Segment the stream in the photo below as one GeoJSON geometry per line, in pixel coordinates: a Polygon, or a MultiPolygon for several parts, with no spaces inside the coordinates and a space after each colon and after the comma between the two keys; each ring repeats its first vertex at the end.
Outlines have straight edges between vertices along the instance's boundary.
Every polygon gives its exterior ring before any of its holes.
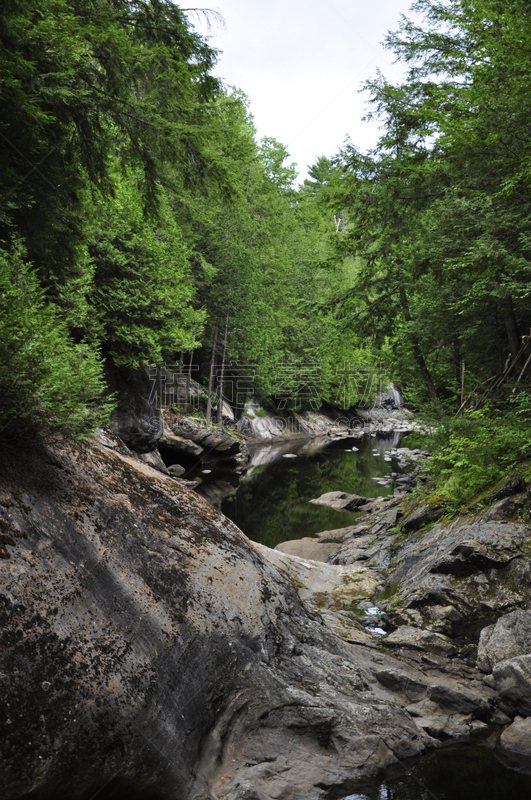
{"type": "Polygon", "coordinates": [[[251,539],[272,548],[284,541],[308,536],[351,525],[361,515],[310,504],[310,500],[326,492],[339,490],[370,497],[392,494],[395,487],[395,478],[406,470],[390,452],[401,445],[402,432],[391,435],[361,438],[346,438],[332,441],[328,439],[287,441],[282,444],[261,446],[253,450],[248,468],[241,477],[232,470],[212,467],[206,474],[198,467],[191,477],[201,477],[204,481],[196,490],[216,505],[251,539]]]}

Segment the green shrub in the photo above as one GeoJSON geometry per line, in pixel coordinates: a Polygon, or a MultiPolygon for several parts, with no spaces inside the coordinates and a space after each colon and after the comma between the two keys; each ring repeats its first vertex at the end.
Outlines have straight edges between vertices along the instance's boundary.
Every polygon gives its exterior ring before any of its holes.
{"type": "Polygon", "coordinates": [[[513,397],[504,410],[486,408],[468,413],[462,417],[444,421],[436,432],[425,442],[432,454],[429,464],[430,476],[436,492],[441,493],[450,509],[457,510],[467,504],[475,496],[500,479],[531,454],[531,399],[527,393],[523,392],[513,397]]]}
{"type": "Polygon", "coordinates": [[[74,343],[57,313],[46,301],[43,292],[25,259],[24,247],[19,243],[10,251],[0,245],[0,441],[28,441],[38,435],[60,432],[78,437],[88,434],[96,425],[107,420],[112,405],[100,400],[104,386],[99,355],[86,343],[74,343]]]}

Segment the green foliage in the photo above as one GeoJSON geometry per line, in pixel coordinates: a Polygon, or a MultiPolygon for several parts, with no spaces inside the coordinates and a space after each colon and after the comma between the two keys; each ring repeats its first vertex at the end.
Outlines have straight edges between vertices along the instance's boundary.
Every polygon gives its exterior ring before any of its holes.
{"type": "Polygon", "coordinates": [[[485,409],[469,412],[462,417],[445,420],[436,431],[424,444],[432,453],[429,463],[429,472],[432,483],[430,490],[435,490],[451,511],[461,509],[476,496],[487,489],[512,469],[531,455],[531,405],[528,393],[522,393],[514,399],[510,410],[485,409]]]}
{"type": "Polygon", "coordinates": [[[531,288],[531,209],[528,178],[531,162],[529,137],[531,62],[529,5],[519,2],[505,4],[492,0],[473,5],[466,0],[447,0],[443,3],[420,0],[413,7],[423,18],[420,23],[403,19],[398,31],[388,36],[387,45],[409,68],[403,83],[393,86],[381,74],[367,84],[372,103],[371,115],[383,122],[383,133],[373,153],[363,156],[348,142],[336,163],[343,173],[320,192],[331,205],[345,209],[343,228],[335,239],[339,253],[351,253],[359,259],[359,273],[338,299],[345,313],[379,347],[387,347],[395,379],[404,385],[404,395],[417,405],[431,404],[441,415],[460,406],[461,362],[466,361],[465,394],[501,370],[510,351],[515,355],[531,322],[527,301],[531,288]]]}
{"type": "Polygon", "coordinates": [[[104,388],[101,373],[101,365],[97,354],[84,343],[73,344],[64,325],[51,305],[47,303],[34,273],[26,260],[23,247],[19,243],[10,250],[4,247],[0,248],[0,436],[3,441],[20,441],[29,440],[45,431],[59,432],[79,437],[91,431],[96,425],[106,421],[112,405],[101,401],[100,396],[104,388]]]}
{"type": "Polygon", "coordinates": [[[188,248],[177,225],[166,193],[159,187],[159,219],[155,222],[145,217],[134,177],[117,179],[114,199],[96,202],[88,240],[88,248],[93,277],[89,298],[89,306],[94,317],[87,324],[116,365],[133,369],[145,362],[160,362],[177,351],[194,349],[205,315],[193,307],[194,290],[188,248]]]}

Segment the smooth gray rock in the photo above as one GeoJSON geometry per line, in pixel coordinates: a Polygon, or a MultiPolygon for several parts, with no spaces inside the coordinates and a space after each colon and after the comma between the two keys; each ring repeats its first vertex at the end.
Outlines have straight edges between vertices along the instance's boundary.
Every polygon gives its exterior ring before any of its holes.
{"type": "Polygon", "coordinates": [[[503,750],[516,755],[531,758],[531,718],[526,718],[516,717],[512,724],[503,731],[500,737],[500,744],[503,750]]]}
{"type": "Polygon", "coordinates": [[[315,499],[310,500],[312,504],[327,506],[336,510],[345,511],[354,511],[368,503],[368,499],[358,495],[337,491],[326,493],[315,499]]]}
{"type": "Polygon", "coordinates": [[[162,459],[158,450],[157,449],[147,453],[139,453],[138,456],[139,459],[150,466],[165,474],[169,474],[169,471],[162,459]]]}
{"type": "Polygon", "coordinates": [[[493,625],[488,626],[481,631],[478,647],[478,655],[477,664],[479,669],[485,673],[490,673],[495,665],[501,662],[514,657],[531,653],[531,610],[517,610],[502,617],[493,625]]]}
{"type": "Polygon", "coordinates": [[[180,477],[186,473],[186,469],[182,466],[178,464],[173,464],[167,468],[169,474],[174,477],[180,477]]]}
{"type": "Polygon", "coordinates": [[[159,441],[159,445],[163,445],[178,454],[194,457],[200,457],[204,452],[204,448],[194,442],[190,439],[188,439],[170,432],[166,429],[159,441]]]}
{"type": "Polygon", "coordinates": [[[531,655],[525,655],[502,661],[494,666],[492,674],[495,682],[499,705],[502,710],[511,717],[518,713],[524,716],[531,716],[531,655]]]}
{"type": "Polygon", "coordinates": [[[331,557],[337,553],[340,543],[321,543],[314,538],[304,537],[300,539],[285,541],[276,546],[275,549],[281,552],[300,557],[300,558],[323,562],[327,562],[331,557]]]}

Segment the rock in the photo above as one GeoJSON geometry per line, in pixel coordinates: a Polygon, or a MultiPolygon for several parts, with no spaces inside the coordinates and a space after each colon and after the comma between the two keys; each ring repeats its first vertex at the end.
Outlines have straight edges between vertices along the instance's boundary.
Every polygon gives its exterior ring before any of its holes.
{"type": "Polygon", "coordinates": [[[109,428],[97,428],[94,435],[94,439],[101,445],[123,455],[133,456],[133,454],[121,439],[109,428]]]}
{"type": "Polygon", "coordinates": [[[492,568],[498,569],[505,566],[521,554],[513,553],[496,548],[487,544],[478,542],[470,538],[462,542],[452,549],[448,555],[431,566],[430,572],[438,574],[451,574],[459,577],[470,575],[475,572],[488,570],[492,568]]]}
{"type": "Polygon", "coordinates": [[[196,444],[201,446],[204,450],[227,455],[233,455],[239,453],[242,448],[242,444],[240,440],[221,428],[213,428],[207,427],[204,423],[196,422],[190,418],[185,418],[175,423],[172,429],[173,433],[181,438],[189,439],[196,444]]]}
{"type": "Polygon", "coordinates": [[[235,493],[238,487],[227,481],[220,478],[218,479],[207,482],[201,484],[200,493],[202,496],[215,506],[218,507],[223,499],[235,493]]]}
{"type": "Polygon", "coordinates": [[[500,500],[488,509],[483,518],[488,521],[495,520],[501,520],[506,519],[514,515],[518,507],[518,504],[515,498],[507,497],[501,500],[500,500]]]}
{"type": "MultiPolygon", "coordinates": [[[[264,441],[289,436],[310,436],[315,435],[314,427],[305,419],[299,415],[294,418],[285,419],[281,417],[270,415],[256,403],[252,402],[246,404],[244,412],[237,425],[240,431],[247,437],[251,439],[264,441]]],[[[328,420],[328,429],[332,423],[328,420]]]]}
{"type": "Polygon", "coordinates": [[[312,504],[327,506],[339,511],[354,511],[369,502],[367,498],[352,494],[336,491],[326,493],[315,499],[310,500],[312,504]]]}
{"type": "Polygon", "coordinates": [[[458,648],[443,635],[432,632],[419,629],[412,626],[402,626],[384,638],[384,645],[392,647],[402,647],[431,652],[448,657],[454,655],[458,652],[458,648]]]}
{"type": "Polygon", "coordinates": [[[467,715],[472,715],[472,718],[487,721],[490,715],[490,708],[488,703],[484,697],[476,693],[464,688],[459,689],[451,687],[447,685],[432,685],[428,691],[428,696],[430,700],[449,712],[467,715]]]}
{"type": "Polygon", "coordinates": [[[191,489],[193,489],[202,484],[202,479],[198,478],[192,480],[188,480],[181,478],[174,478],[178,483],[191,489]]]}
{"type": "Polygon", "coordinates": [[[327,562],[329,558],[336,554],[340,545],[331,543],[319,543],[316,539],[308,537],[304,537],[300,539],[283,542],[276,546],[275,550],[305,559],[323,562],[327,562]]]}
{"type": "Polygon", "coordinates": [[[169,474],[173,477],[180,477],[186,473],[186,469],[182,466],[178,464],[172,464],[167,470],[169,474]]]}
{"type": "Polygon", "coordinates": [[[430,506],[426,504],[417,508],[408,514],[403,516],[399,524],[402,529],[406,531],[415,531],[429,524],[438,520],[445,512],[444,508],[437,506],[430,506]]]}
{"type": "Polygon", "coordinates": [[[491,503],[498,500],[515,495],[521,492],[524,492],[526,488],[525,482],[522,476],[518,476],[511,478],[502,480],[490,494],[487,500],[491,503]]]}
{"type": "MultiPolygon", "coordinates": [[[[204,452],[204,448],[194,442],[190,439],[187,439],[170,432],[166,429],[159,441],[159,448],[161,445],[178,454],[193,457],[200,457],[204,452]]],[[[177,429],[180,423],[175,423],[177,429]]]]}
{"type": "Polygon", "coordinates": [[[436,605],[432,606],[427,606],[422,608],[421,615],[424,623],[430,630],[447,635],[451,633],[454,625],[462,620],[462,615],[454,606],[450,605],[443,606],[436,605]]]}
{"type": "Polygon", "coordinates": [[[371,596],[377,591],[379,584],[377,576],[371,571],[360,565],[342,566],[322,563],[281,552],[277,548],[273,550],[259,544],[255,544],[256,548],[269,560],[290,577],[302,601],[312,609],[327,609],[341,610],[350,609],[356,601],[371,596]]]}
{"type": "MultiPolygon", "coordinates": [[[[332,790],[337,794],[346,782],[373,775],[388,765],[423,751],[431,742],[392,698],[384,703],[368,681],[373,667],[393,668],[390,656],[343,642],[300,602],[297,585],[288,572],[293,557],[271,550],[267,559],[238,529],[198,495],[138,459],[118,454],[103,444],[54,444],[52,456],[30,451],[17,461],[0,450],[0,516],[23,533],[10,548],[11,558],[0,562],[0,675],[9,676],[2,687],[0,770],[3,800],[24,796],[90,798],[117,775],[136,796],[193,798],[322,800],[332,790]]],[[[333,573],[346,601],[374,591],[377,581],[365,570],[299,561],[298,573],[328,588],[333,573]]]]}
{"type": "Polygon", "coordinates": [[[495,682],[499,705],[502,711],[513,717],[516,713],[526,716],[531,716],[531,655],[524,655],[502,661],[494,666],[492,674],[495,682]]]}
{"type": "Polygon", "coordinates": [[[414,703],[420,700],[426,696],[428,687],[426,682],[399,670],[386,668],[388,669],[378,669],[373,672],[374,676],[381,685],[395,693],[403,694],[409,703],[414,703]]]}
{"type": "Polygon", "coordinates": [[[144,368],[126,374],[115,368],[111,369],[107,364],[106,371],[106,377],[110,390],[117,393],[118,402],[116,407],[111,414],[110,427],[125,443],[130,448],[141,453],[151,452],[156,449],[158,441],[163,433],[163,420],[152,385],[144,368]]]}
{"type": "Polygon", "coordinates": [[[378,542],[381,554],[366,561],[371,568],[386,550],[391,560],[387,569],[386,580],[400,598],[402,609],[419,609],[424,620],[421,627],[429,626],[444,614],[446,618],[446,625],[438,630],[453,637],[466,637],[469,641],[478,639],[480,631],[492,617],[493,613],[524,602],[528,603],[531,598],[530,563],[526,555],[526,546],[531,530],[529,526],[511,521],[504,523],[485,519],[482,514],[474,517],[462,517],[455,520],[436,523],[419,536],[415,534],[397,537],[391,532],[378,542]],[[432,611],[434,607],[446,608],[452,605],[458,614],[454,615],[432,611]]]}
{"type": "Polygon", "coordinates": [[[166,467],[159,453],[158,448],[148,453],[139,453],[138,456],[139,459],[150,466],[165,474],[170,474],[170,471],[166,467]]]}
{"type": "Polygon", "coordinates": [[[531,610],[517,610],[502,617],[493,625],[488,626],[482,630],[479,638],[477,666],[483,673],[490,673],[496,664],[520,655],[527,655],[531,653],[531,610]]]}
{"type": "Polygon", "coordinates": [[[500,745],[503,750],[516,755],[531,758],[531,717],[527,718],[516,717],[512,724],[503,731],[500,737],[500,745]]]}

